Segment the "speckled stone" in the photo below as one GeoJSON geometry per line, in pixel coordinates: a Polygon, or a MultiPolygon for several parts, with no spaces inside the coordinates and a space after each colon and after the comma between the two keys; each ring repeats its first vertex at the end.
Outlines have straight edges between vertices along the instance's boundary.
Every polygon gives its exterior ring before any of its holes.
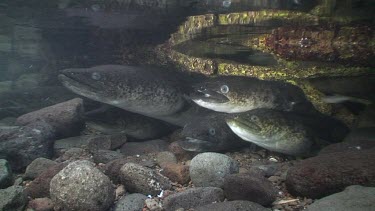
{"type": "Polygon", "coordinates": [[[164,200],[164,207],[166,211],[173,211],[180,208],[187,209],[189,209],[208,204],[215,202],[219,202],[223,200],[224,200],[224,194],[222,189],[214,187],[200,187],[198,188],[193,188],[177,193],[167,196],[164,200]]]}
{"type": "Polygon", "coordinates": [[[52,201],[55,203],[55,206],[62,210],[71,210],[98,211],[107,210],[112,204],[115,198],[115,191],[109,178],[96,168],[94,163],[84,160],[71,163],[52,178],[50,185],[50,193],[52,201]]]}
{"type": "Polygon", "coordinates": [[[190,164],[190,176],[191,180],[195,186],[206,187],[222,187],[224,183],[224,177],[231,174],[238,173],[239,171],[239,167],[237,162],[231,158],[223,154],[217,153],[208,152],[199,154],[193,158],[190,164]]]}
{"type": "Polygon", "coordinates": [[[120,174],[121,182],[126,188],[129,192],[136,193],[141,193],[147,195],[155,195],[159,194],[163,190],[167,190],[171,188],[171,181],[163,175],[157,173],[151,169],[142,166],[134,163],[125,163],[121,168],[119,174],[120,174]]]}

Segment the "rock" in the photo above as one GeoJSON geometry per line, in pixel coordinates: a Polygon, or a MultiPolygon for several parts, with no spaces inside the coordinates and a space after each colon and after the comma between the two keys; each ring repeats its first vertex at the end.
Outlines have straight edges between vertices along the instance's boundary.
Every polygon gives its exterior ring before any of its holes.
{"type": "Polygon", "coordinates": [[[98,211],[107,210],[113,203],[115,196],[114,189],[109,178],[96,168],[94,163],[84,160],[71,163],[53,177],[50,183],[50,196],[56,207],[60,208],[62,210],[83,210],[98,211]]]}
{"type": "Polygon", "coordinates": [[[344,142],[328,145],[328,146],[323,148],[319,153],[320,154],[334,153],[338,152],[353,151],[360,151],[375,148],[375,141],[369,140],[357,140],[359,141],[354,141],[344,142]]]}
{"type": "Polygon", "coordinates": [[[82,136],[78,136],[61,139],[55,141],[54,146],[54,150],[57,151],[62,149],[81,148],[87,148],[87,145],[88,147],[90,140],[96,135],[86,135],[82,136]]]}
{"type": "Polygon", "coordinates": [[[279,164],[267,164],[263,165],[252,165],[250,169],[251,172],[260,172],[264,173],[265,176],[268,177],[275,175],[275,174],[278,170],[279,172],[280,166],[279,164]]]}
{"type": "Polygon", "coordinates": [[[33,198],[38,198],[49,197],[50,195],[50,183],[51,179],[65,167],[67,166],[67,163],[60,163],[58,164],[50,167],[42,173],[27,186],[25,190],[25,194],[30,197],[33,198]]]}
{"type": "Polygon", "coordinates": [[[37,211],[52,211],[54,210],[54,206],[52,200],[48,198],[39,198],[29,201],[27,208],[30,209],[37,211]]]}
{"type": "Polygon", "coordinates": [[[150,160],[145,160],[141,158],[135,157],[124,157],[126,158],[122,158],[111,161],[104,166],[104,170],[105,174],[109,176],[113,182],[117,184],[121,182],[120,176],[119,173],[122,166],[127,163],[135,163],[145,167],[152,167],[157,164],[152,163],[152,165],[149,164],[149,163],[154,161],[150,160]]]}
{"type": "Polygon", "coordinates": [[[329,211],[341,211],[345,210],[356,211],[373,211],[375,206],[375,187],[366,187],[360,186],[354,185],[356,186],[351,186],[347,187],[344,191],[325,197],[315,201],[315,202],[307,207],[307,211],[322,211],[320,210],[329,211]]]}
{"type": "Polygon", "coordinates": [[[342,191],[346,187],[352,185],[356,185],[375,186],[375,166],[373,165],[375,162],[374,149],[369,150],[351,151],[324,154],[314,157],[306,159],[298,163],[290,169],[289,169],[286,180],[286,185],[290,193],[300,196],[305,196],[311,198],[318,198],[342,191]]]}
{"type": "Polygon", "coordinates": [[[276,200],[277,195],[278,191],[273,185],[272,183],[262,176],[257,174],[249,174],[251,175],[243,174],[233,174],[225,177],[223,188],[226,198],[231,201],[234,200],[245,200],[254,202],[264,206],[268,206],[276,200]]]}
{"type": "Polygon", "coordinates": [[[115,206],[114,211],[138,211],[143,209],[147,196],[137,193],[133,193],[135,194],[131,194],[121,197],[118,201],[115,206]]]}
{"type": "Polygon", "coordinates": [[[23,192],[23,187],[19,186],[12,186],[5,189],[0,189],[0,210],[3,211],[23,211],[24,207],[26,206],[27,200],[26,196],[23,192]]]}
{"type": "Polygon", "coordinates": [[[126,143],[127,139],[126,134],[122,133],[118,133],[120,134],[110,135],[96,135],[89,139],[88,148],[90,152],[94,152],[100,150],[114,150],[119,148],[126,143]]]}
{"type": "Polygon", "coordinates": [[[13,185],[17,186],[21,186],[23,184],[24,180],[23,181],[22,177],[17,177],[19,178],[16,178],[13,184],[13,185]]]}
{"type": "Polygon", "coordinates": [[[38,158],[33,161],[27,166],[26,171],[24,177],[26,179],[30,179],[32,180],[39,176],[39,175],[50,167],[58,164],[58,163],[49,159],[43,158],[38,158]]]}
{"type": "Polygon", "coordinates": [[[165,166],[171,164],[169,163],[176,164],[177,164],[177,159],[175,155],[172,152],[166,151],[162,152],[161,152],[157,154],[156,159],[159,166],[163,168],[165,166]]]}
{"type": "Polygon", "coordinates": [[[163,209],[161,201],[157,198],[149,198],[145,200],[145,204],[148,209],[148,210],[153,211],[162,211],[163,209]]]}
{"type": "Polygon", "coordinates": [[[116,151],[106,150],[99,150],[93,154],[93,158],[95,163],[103,163],[105,164],[111,161],[124,157],[125,156],[121,153],[116,151]]]}
{"type": "Polygon", "coordinates": [[[271,211],[271,210],[253,202],[247,201],[241,201],[237,200],[239,201],[229,201],[214,203],[202,206],[196,208],[195,211],[243,211],[271,211]]]}
{"type": "Polygon", "coordinates": [[[56,131],[59,136],[64,137],[71,136],[80,132],[84,125],[83,116],[84,111],[83,106],[83,100],[79,98],[76,98],[71,100],[51,106],[29,113],[23,115],[18,118],[16,122],[19,125],[25,125],[42,120],[50,124],[56,131]]]}
{"type": "Polygon", "coordinates": [[[189,170],[189,166],[184,165],[180,164],[169,163],[168,165],[164,165],[163,169],[161,172],[161,173],[172,181],[183,185],[188,183],[190,180],[189,170]]]}
{"type": "Polygon", "coordinates": [[[18,128],[4,129],[0,129],[0,158],[7,159],[13,171],[21,171],[33,161],[37,158],[42,157],[48,158],[51,157],[53,151],[52,150],[53,140],[55,137],[55,132],[53,128],[48,124],[44,122],[40,121],[23,127],[18,128]]]}
{"type": "Polygon", "coordinates": [[[181,161],[185,161],[190,160],[198,153],[194,152],[190,152],[186,151],[179,145],[177,141],[176,141],[169,144],[168,149],[176,156],[177,160],[181,161]]]}
{"type": "Polygon", "coordinates": [[[163,190],[169,190],[171,187],[171,183],[168,178],[161,175],[150,169],[134,163],[126,163],[121,167],[120,171],[120,175],[121,181],[129,192],[134,193],[141,193],[147,195],[157,195],[163,190]]]}
{"type": "Polygon", "coordinates": [[[116,135],[86,135],[66,138],[55,141],[54,148],[56,150],[75,148],[88,148],[89,151],[94,152],[98,150],[113,150],[118,148],[123,145],[126,141],[126,136],[123,134],[118,134],[116,135]]]}
{"type": "Polygon", "coordinates": [[[115,191],[116,201],[122,197],[125,193],[126,191],[124,185],[121,185],[117,186],[117,187],[115,191]]]}
{"type": "Polygon", "coordinates": [[[224,177],[230,174],[234,174],[239,172],[239,167],[236,161],[225,155],[217,153],[208,152],[206,153],[201,153],[196,156],[191,160],[190,169],[190,176],[191,180],[195,186],[210,187],[222,187],[224,182],[224,177]]]}
{"type": "Polygon", "coordinates": [[[13,181],[13,177],[12,172],[9,165],[7,160],[3,159],[0,159],[0,189],[3,189],[8,187],[12,185],[13,181]]]}
{"type": "Polygon", "coordinates": [[[164,151],[166,151],[168,147],[168,145],[166,141],[157,139],[159,140],[155,140],[140,142],[130,142],[126,143],[122,146],[120,150],[125,156],[140,155],[151,153],[156,153],[164,151]]]}
{"type": "Polygon", "coordinates": [[[64,152],[60,157],[56,159],[56,161],[61,162],[68,161],[85,160],[93,161],[92,156],[92,154],[85,150],[80,148],[71,148],[64,152]]]}
{"type": "Polygon", "coordinates": [[[198,188],[191,188],[184,191],[167,196],[164,200],[164,207],[166,211],[173,211],[182,208],[186,210],[189,209],[208,204],[215,202],[219,202],[224,200],[224,194],[222,189],[214,187],[202,187],[198,188]]]}

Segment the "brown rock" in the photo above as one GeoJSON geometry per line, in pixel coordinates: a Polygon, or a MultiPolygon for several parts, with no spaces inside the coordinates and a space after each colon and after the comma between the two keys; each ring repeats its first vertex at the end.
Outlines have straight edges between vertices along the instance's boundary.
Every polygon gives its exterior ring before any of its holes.
{"type": "Polygon", "coordinates": [[[167,142],[163,140],[154,140],[142,142],[130,142],[126,143],[122,146],[120,150],[124,155],[128,156],[137,155],[141,155],[151,153],[156,153],[164,151],[166,151],[168,147],[167,142]]]}
{"type": "Polygon", "coordinates": [[[176,182],[180,184],[186,184],[190,181],[189,168],[188,166],[180,164],[176,164],[170,163],[168,165],[164,165],[163,170],[161,173],[172,181],[176,182]]]}
{"type": "Polygon", "coordinates": [[[157,154],[156,159],[159,166],[163,168],[167,165],[171,164],[169,163],[175,164],[177,163],[177,159],[175,155],[171,152],[167,151],[165,151],[157,154]]]}
{"type": "Polygon", "coordinates": [[[43,120],[49,124],[54,127],[59,136],[70,136],[78,133],[82,129],[84,125],[83,116],[84,109],[83,108],[83,100],[79,98],[76,98],[71,100],[51,106],[29,113],[23,115],[16,119],[16,123],[19,125],[26,125],[38,121],[43,120]]]}
{"type": "Polygon", "coordinates": [[[277,195],[277,191],[273,185],[273,184],[260,174],[235,174],[229,175],[225,177],[223,189],[225,195],[228,200],[245,200],[255,202],[264,206],[268,206],[269,205],[276,200],[277,195]]]}
{"type": "Polygon", "coordinates": [[[49,197],[50,193],[50,183],[51,179],[67,165],[67,163],[61,163],[56,165],[49,168],[38,176],[35,180],[30,183],[25,190],[25,192],[29,197],[34,198],[38,198],[49,197]]]}
{"type": "Polygon", "coordinates": [[[119,185],[120,181],[119,173],[122,166],[127,163],[134,163],[147,167],[151,167],[150,164],[151,163],[152,165],[152,161],[150,160],[146,160],[141,158],[133,157],[125,157],[127,158],[122,158],[111,161],[105,164],[104,168],[104,172],[111,180],[113,182],[119,185]]]}
{"type": "Polygon", "coordinates": [[[48,198],[36,198],[36,199],[29,201],[28,208],[29,209],[33,209],[35,211],[52,211],[54,210],[54,206],[52,200],[48,198]]]}
{"type": "Polygon", "coordinates": [[[359,140],[357,141],[343,142],[335,144],[332,144],[322,149],[319,153],[320,154],[334,153],[338,152],[353,151],[360,151],[375,148],[375,140],[359,140]]]}
{"type": "Polygon", "coordinates": [[[191,160],[197,153],[185,151],[177,142],[172,142],[168,147],[169,151],[170,151],[175,154],[176,157],[178,161],[184,161],[191,160]]]}
{"type": "Polygon", "coordinates": [[[315,157],[309,158],[300,162],[290,169],[289,169],[286,180],[286,185],[290,193],[300,196],[305,196],[311,198],[319,198],[342,191],[346,186],[354,185],[375,186],[375,149],[368,150],[363,150],[339,152],[335,153],[322,154],[315,157]]]}

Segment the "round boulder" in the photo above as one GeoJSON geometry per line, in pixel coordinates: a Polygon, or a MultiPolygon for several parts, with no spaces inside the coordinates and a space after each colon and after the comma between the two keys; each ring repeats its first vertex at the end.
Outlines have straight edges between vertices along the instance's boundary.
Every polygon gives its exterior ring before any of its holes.
{"type": "Polygon", "coordinates": [[[231,158],[223,154],[217,153],[208,152],[206,153],[201,153],[196,156],[191,160],[190,169],[190,177],[195,186],[208,187],[217,187],[221,188],[224,183],[224,177],[231,174],[238,173],[239,171],[239,167],[237,162],[231,158]]]}
{"type": "Polygon", "coordinates": [[[96,168],[94,163],[84,160],[80,161],[77,161],[70,164],[53,177],[50,184],[50,194],[52,200],[59,209],[64,210],[69,210],[96,211],[107,210],[112,204],[115,198],[115,191],[109,178],[96,168]]]}

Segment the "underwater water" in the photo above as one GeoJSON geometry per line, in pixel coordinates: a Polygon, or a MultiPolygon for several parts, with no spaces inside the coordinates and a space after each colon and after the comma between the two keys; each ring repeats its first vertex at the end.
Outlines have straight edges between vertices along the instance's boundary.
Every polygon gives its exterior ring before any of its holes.
{"type": "Polygon", "coordinates": [[[375,210],[375,198],[375,70],[374,1],[358,0],[256,0],[252,1],[244,0],[107,0],[1,0],[0,5],[0,210],[8,211],[23,210],[114,210],[275,210],[375,210]]]}

